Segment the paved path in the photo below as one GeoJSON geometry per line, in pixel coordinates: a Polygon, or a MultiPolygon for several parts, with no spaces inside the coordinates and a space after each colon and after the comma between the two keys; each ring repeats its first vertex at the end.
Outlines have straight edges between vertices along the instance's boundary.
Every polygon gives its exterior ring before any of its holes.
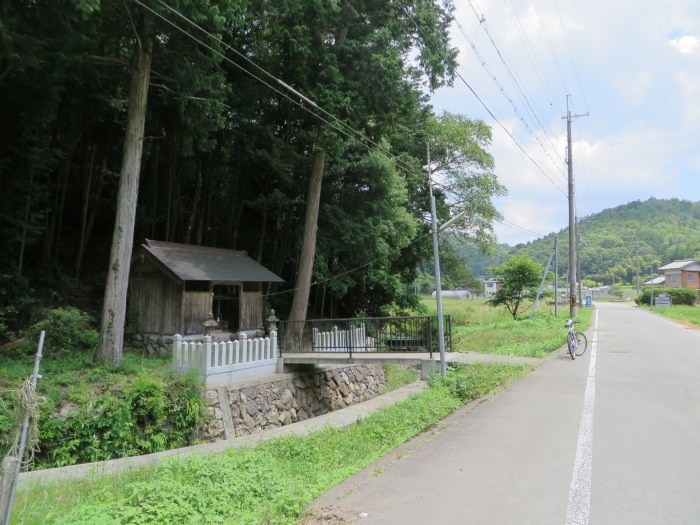
{"type": "Polygon", "coordinates": [[[393,525],[432,524],[637,524],[700,524],[700,334],[631,306],[600,304],[598,328],[588,333],[591,346],[585,356],[573,361],[563,351],[548,358],[542,366],[498,396],[455,412],[436,431],[424,434],[321,496],[314,504],[321,524],[324,516],[336,516],[334,523],[351,523],[393,525]]]}

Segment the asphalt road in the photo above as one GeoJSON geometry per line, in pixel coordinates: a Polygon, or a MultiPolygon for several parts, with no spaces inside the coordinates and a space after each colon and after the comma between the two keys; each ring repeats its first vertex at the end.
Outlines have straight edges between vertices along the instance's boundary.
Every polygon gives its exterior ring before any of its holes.
{"type": "Polygon", "coordinates": [[[692,524],[700,523],[700,333],[628,305],[598,304],[597,328],[588,331],[589,347],[587,354],[573,362],[564,350],[551,357],[534,372],[494,398],[454,413],[440,429],[418,438],[330,490],[315,502],[319,523],[350,523],[394,525],[461,524],[692,524]]]}

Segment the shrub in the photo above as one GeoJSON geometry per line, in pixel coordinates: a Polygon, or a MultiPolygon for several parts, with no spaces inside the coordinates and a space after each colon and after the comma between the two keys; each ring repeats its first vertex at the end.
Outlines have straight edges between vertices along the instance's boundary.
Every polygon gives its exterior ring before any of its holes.
{"type": "Polygon", "coordinates": [[[88,315],[74,307],[63,307],[50,310],[43,310],[40,315],[41,319],[23,333],[25,340],[17,350],[26,354],[35,354],[41,330],[46,332],[44,344],[44,353],[51,356],[68,355],[83,352],[94,351],[99,341],[99,334],[93,326],[92,319],[88,315]]]}
{"type": "Polygon", "coordinates": [[[199,382],[195,375],[174,375],[164,379],[149,376],[142,371],[126,389],[103,393],[67,417],[43,417],[40,421],[40,445],[42,452],[36,456],[39,468],[44,468],[104,460],[139,454],[151,453],[189,445],[194,443],[204,401],[201,395],[199,382]]]}
{"type": "MultiPolygon", "coordinates": [[[[684,288],[654,288],[654,296],[664,293],[670,296],[673,305],[685,305],[694,306],[698,299],[698,293],[696,290],[684,288]]],[[[650,305],[651,289],[649,288],[644,288],[642,292],[635,300],[636,304],[640,305],[641,304],[650,305]]]]}

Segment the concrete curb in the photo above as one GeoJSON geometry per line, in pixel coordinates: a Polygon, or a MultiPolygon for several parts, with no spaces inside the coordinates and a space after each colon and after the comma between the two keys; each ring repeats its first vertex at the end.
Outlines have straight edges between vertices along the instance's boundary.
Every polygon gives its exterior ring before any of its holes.
{"type": "Polygon", "coordinates": [[[22,488],[32,483],[38,484],[86,478],[117,473],[153,465],[168,457],[182,458],[195,454],[201,455],[222,453],[229,448],[251,448],[261,443],[274,438],[289,435],[304,435],[326,427],[341,428],[348,426],[388,406],[408,398],[428,388],[424,381],[415,382],[362,403],[316,417],[256,434],[161,452],[152,454],[84,464],[20,473],[18,487],[22,488]]]}
{"type": "MultiPolygon", "coordinates": [[[[418,381],[361,403],[316,417],[256,434],[139,456],[21,473],[18,482],[19,489],[30,484],[38,484],[87,478],[118,473],[154,465],[167,457],[184,458],[191,455],[219,454],[230,448],[252,448],[261,443],[277,437],[292,435],[305,435],[325,427],[342,428],[350,425],[386,407],[409,398],[413,395],[427,389],[427,382],[418,381]]],[[[475,363],[480,362],[497,362],[538,365],[545,360],[536,358],[479,354],[473,353],[452,353],[447,356],[447,362],[475,363]]]]}

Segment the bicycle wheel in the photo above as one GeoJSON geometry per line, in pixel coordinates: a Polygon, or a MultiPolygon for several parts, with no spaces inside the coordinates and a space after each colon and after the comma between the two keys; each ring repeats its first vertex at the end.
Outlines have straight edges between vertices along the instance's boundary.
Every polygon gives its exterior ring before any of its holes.
{"type": "Polygon", "coordinates": [[[567,338],[567,344],[569,353],[573,361],[575,359],[576,355],[576,345],[577,343],[575,339],[569,335],[567,338]]]}
{"type": "Polygon", "coordinates": [[[581,356],[586,352],[587,348],[587,339],[584,333],[577,333],[576,336],[577,343],[575,351],[575,356],[581,356]]]}

